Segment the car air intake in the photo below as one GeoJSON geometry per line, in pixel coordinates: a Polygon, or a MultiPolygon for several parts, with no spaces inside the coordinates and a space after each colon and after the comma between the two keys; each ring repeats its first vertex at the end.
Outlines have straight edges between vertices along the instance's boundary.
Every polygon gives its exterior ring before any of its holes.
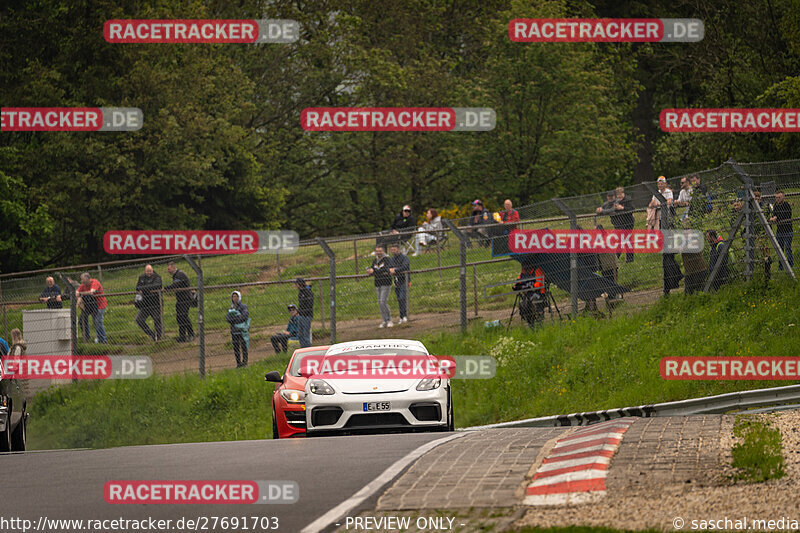
{"type": "Polygon", "coordinates": [[[408,421],[399,413],[370,413],[368,414],[357,414],[351,416],[345,425],[346,428],[361,427],[384,426],[402,426],[409,425],[408,421]]]}
{"type": "Polygon", "coordinates": [[[332,425],[336,424],[343,412],[343,411],[340,407],[332,406],[325,406],[321,407],[314,407],[311,416],[313,427],[323,426],[332,425]]]}
{"type": "Polygon", "coordinates": [[[286,418],[288,423],[292,425],[300,425],[305,426],[306,422],[305,411],[284,411],[286,418]]]}
{"type": "Polygon", "coordinates": [[[437,421],[441,420],[441,406],[437,403],[415,403],[408,408],[415,418],[420,421],[437,421]]]}

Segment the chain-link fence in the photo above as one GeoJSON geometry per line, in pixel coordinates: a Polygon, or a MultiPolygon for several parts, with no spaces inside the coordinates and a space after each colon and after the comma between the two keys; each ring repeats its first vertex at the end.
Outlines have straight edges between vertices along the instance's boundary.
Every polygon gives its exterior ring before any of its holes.
{"type": "MultiPolygon", "coordinates": [[[[271,356],[287,339],[276,335],[288,329],[291,303],[311,315],[311,342],[316,345],[361,338],[412,337],[431,330],[466,328],[471,321],[507,321],[518,299],[512,287],[525,265],[517,258],[502,253],[509,229],[607,229],[684,228],[715,231],[718,244],[708,242],[703,254],[674,254],[680,290],[702,290],[759,276],[777,276],[781,259],[773,243],[786,247],[791,240],[769,220],[776,214],[776,190],[782,190],[794,213],[800,214],[800,160],[736,165],[730,162],[709,170],[667,179],[675,203],[679,199],[682,179],[700,178],[692,187],[692,200],[686,205],[668,205],[665,192],[654,183],[628,186],[609,197],[606,191],[518,207],[519,220],[475,209],[474,217],[452,220],[420,230],[375,233],[302,241],[297,252],[289,255],[226,255],[194,257],[204,284],[198,288],[198,273],[184,257],[156,257],[0,275],[0,301],[5,339],[18,327],[28,342],[28,354],[46,354],[55,349],[44,338],[60,338],[60,350],[77,354],[150,355],[156,373],[205,372],[235,366],[231,328],[227,318],[233,291],[239,291],[249,310],[249,361],[271,356]],[[394,259],[381,261],[378,245],[384,245],[391,258],[393,246],[410,260],[408,273],[376,277],[369,269],[396,263],[394,259]],[[83,295],[79,306],[74,290],[84,272],[101,285],[105,302],[102,313],[83,295]],[[37,312],[57,303],[41,301],[56,289],[46,289],[48,275],[60,289],[63,320],[57,321],[37,312]],[[162,281],[144,280],[158,288],[137,304],[137,286],[147,264],[162,281]],[[727,264],[727,272],[717,272],[716,283],[708,277],[711,246],[727,264]],[[377,298],[386,293],[392,329],[387,328],[389,316],[382,316],[377,298]],[[169,287],[183,272],[189,280],[183,292],[169,287]],[[306,295],[300,303],[298,277],[312,294],[313,302],[306,295]],[[202,305],[194,308],[194,293],[202,293],[202,305]],[[400,305],[405,302],[407,322],[401,320],[400,305]],[[168,270],[168,261],[175,261],[176,278],[168,270]],[[765,225],[755,207],[759,197],[765,225]],[[389,289],[377,289],[376,284],[393,283],[389,289]],[[93,325],[102,322],[106,338],[93,325]]],[[[555,275],[569,283],[547,283],[546,321],[565,317],[570,313],[614,314],[649,305],[663,293],[669,268],[663,254],[607,254],[566,256],[555,275]],[[587,276],[597,274],[625,288],[620,297],[590,298],[570,288],[580,287],[587,276]]],[[[790,226],[797,227],[800,217],[791,217],[790,226]]],[[[300,343],[289,339],[288,349],[300,343]]]]}

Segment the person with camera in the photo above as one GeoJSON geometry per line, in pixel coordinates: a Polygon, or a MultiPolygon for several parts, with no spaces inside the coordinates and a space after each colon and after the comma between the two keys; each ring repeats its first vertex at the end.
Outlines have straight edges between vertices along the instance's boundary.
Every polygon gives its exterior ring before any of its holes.
{"type": "Polygon", "coordinates": [[[158,341],[163,339],[163,334],[161,310],[160,292],[162,288],[162,278],[156,273],[151,265],[146,265],[144,274],[139,277],[136,287],[136,295],[134,300],[134,304],[138,310],[136,321],[137,325],[154,341],[158,341]],[[152,317],[154,323],[155,331],[151,330],[146,321],[148,317],[152,317]]]}
{"type": "Polygon", "coordinates": [[[167,271],[172,277],[173,282],[164,288],[164,290],[176,290],[176,316],[179,327],[179,335],[176,342],[191,342],[195,337],[191,321],[188,315],[188,311],[193,306],[194,298],[191,291],[187,290],[191,286],[187,274],[178,269],[174,261],[170,261],[167,266],[167,271]]]}
{"type": "Polygon", "coordinates": [[[60,309],[63,307],[62,300],[62,292],[59,286],[54,282],[54,278],[49,275],[46,279],[46,286],[40,295],[39,300],[42,302],[46,303],[47,309],[60,309]]]}
{"type": "Polygon", "coordinates": [[[299,340],[298,336],[299,328],[298,318],[299,316],[297,306],[292,303],[287,306],[290,316],[289,321],[285,330],[271,336],[270,340],[276,354],[279,353],[288,352],[288,340],[299,340]]]}

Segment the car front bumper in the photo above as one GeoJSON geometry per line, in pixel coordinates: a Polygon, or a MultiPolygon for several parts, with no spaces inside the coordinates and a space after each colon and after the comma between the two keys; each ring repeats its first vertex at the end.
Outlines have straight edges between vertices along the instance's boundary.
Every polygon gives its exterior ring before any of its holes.
{"type": "Polygon", "coordinates": [[[447,427],[448,399],[448,385],[429,391],[410,390],[401,392],[370,394],[345,394],[338,392],[332,395],[322,395],[306,394],[306,432],[308,436],[315,435],[345,433],[357,433],[391,431],[421,431],[447,427]],[[364,411],[364,403],[389,402],[391,409],[384,411],[364,411]]]}

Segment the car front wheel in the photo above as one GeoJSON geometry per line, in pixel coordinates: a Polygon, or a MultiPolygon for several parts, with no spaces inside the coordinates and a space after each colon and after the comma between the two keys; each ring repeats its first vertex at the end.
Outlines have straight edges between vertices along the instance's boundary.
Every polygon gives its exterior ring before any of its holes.
{"type": "Polygon", "coordinates": [[[276,440],[280,438],[279,435],[276,419],[276,415],[274,411],[273,412],[272,428],[273,434],[272,438],[276,440]]]}
{"type": "Polygon", "coordinates": [[[11,433],[12,435],[10,413],[7,412],[5,416],[5,427],[4,431],[0,433],[0,452],[7,452],[12,450],[11,445],[11,433]]]}
{"type": "Polygon", "coordinates": [[[11,436],[11,451],[25,451],[26,447],[27,429],[26,431],[27,421],[27,413],[23,412],[21,419],[11,436]]]}

